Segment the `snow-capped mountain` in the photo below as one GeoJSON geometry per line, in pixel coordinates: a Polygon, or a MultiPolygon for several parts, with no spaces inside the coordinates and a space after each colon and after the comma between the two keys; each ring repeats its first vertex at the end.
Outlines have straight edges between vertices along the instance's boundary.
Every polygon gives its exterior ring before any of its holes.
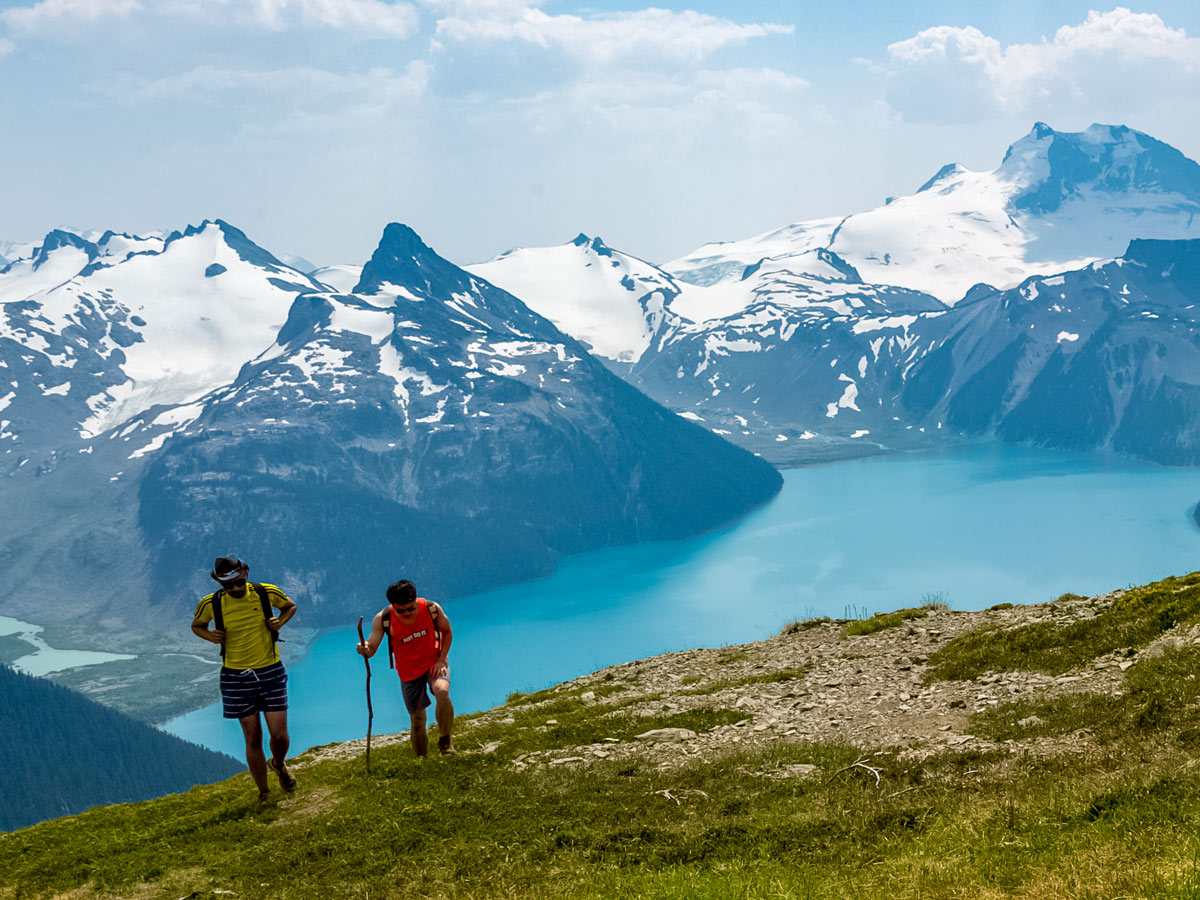
{"type": "MultiPolygon", "coordinates": [[[[98,584],[85,606],[112,615],[185,616],[214,554],[234,550],[283,583],[295,584],[309,609],[309,625],[329,624],[377,603],[381,586],[406,573],[433,596],[449,597],[548,572],[562,554],[638,540],[676,538],[714,528],[769,498],[781,484],[774,468],[657,405],[617,377],[576,342],[507,293],[436,255],[406,226],[390,225],[352,293],[295,287],[285,319],[263,344],[247,343],[227,379],[199,398],[147,406],[91,439],[79,438],[35,479],[29,469],[7,480],[5,495],[20,511],[0,526],[6,557],[42,586],[29,596],[77,598],[69,583],[98,584]],[[50,573],[40,563],[47,558],[59,561],[50,573]]],[[[274,308],[276,286],[268,281],[240,303],[274,308]]],[[[105,310],[132,308],[114,283],[105,310]]],[[[185,232],[189,239],[215,238],[211,225],[185,232]]],[[[59,339],[73,342],[78,319],[68,320],[59,339]]],[[[67,241],[81,262],[89,249],[67,241]]],[[[173,267],[189,285],[192,268],[173,267]]],[[[182,236],[157,254],[169,257],[182,236]]]]}
{"type": "Polygon", "coordinates": [[[895,421],[889,385],[894,371],[911,357],[915,346],[908,329],[920,316],[939,316],[948,309],[933,296],[901,288],[865,284],[854,269],[829,251],[819,249],[781,260],[767,260],[746,270],[741,280],[685,290],[675,304],[698,321],[680,321],[666,331],[628,376],[641,390],[684,415],[775,461],[792,461],[879,451],[881,438],[894,447],[913,443],[895,421]]]}
{"type": "Polygon", "coordinates": [[[906,421],[943,422],[948,428],[969,434],[1068,449],[1109,449],[1166,464],[1200,465],[1200,276],[1200,241],[1139,241],[1133,241],[1123,257],[1054,276],[1035,276],[1009,291],[980,294],[937,320],[926,318],[914,326],[918,346],[929,347],[905,379],[900,397],[906,421]]]}
{"type": "Polygon", "coordinates": [[[650,345],[655,335],[673,318],[668,308],[681,289],[669,275],[651,264],[606,246],[600,238],[581,234],[569,243],[547,248],[515,248],[487,262],[465,267],[472,272],[518,297],[531,308],[589,348],[594,355],[619,367],[635,363],[650,345]]]}
{"type": "MultiPolygon", "coordinates": [[[[923,445],[966,436],[1071,449],[1112,450],[1164,464],[1200,465],[1200,345],[1195,338],[1200,322],[1200,241],[1134,241],[1123,256],[1050,276],[1033,276],[1006,292],[980,286],[949,310],[927,295],[859,284],[859,296],[843,294],[854,282],[828,285],[837,295],[806,307],[795,300],[806,277],[780,273],[777,295],[762,289],[762,300],[731,316],[680,325],[665,335],[631,372],[631,382],[682,414],[778,462],[796,462],[923,445]]],[[[764,263],[760,271],[783,265],[788,259],[764,263]]]]}
{"type": "MultiPolygon", "coordinates": [[[[930,401],[901,401],[921,394],[907,382],[910,374],[923,373],[916,383],[927,384],[944,337],[986,306],[984,299],[1035,276],[1050,279],[1123,254],[1129,241],[1200,235],[1200,166],[1167,145],[1129,128],[1095,125],[1082,133],[1062,134],[1040,124],[1009,149],[997,170],[977,174],[955,164],[945,166],[915,193],[865,214],[796,224],[743,242],[713,245],[661,269],[636,261],[641,268],[623,280],[631,256],[605,247],[598,256],[585,236],[563,247],[516,251],[474,270],[503,284],[590,346],[631,383],[677,412],[779,463],[919,445],[956,433],[986,433],[1008,440],[1044,440],[1013,423],[1001,427],[988,416],[1009,414],[996,396],[992,407],[957,398],[945,409],[930,401]],[[981,426],[962,412],[969,407],[987,421],[981,426]],[[635,302],[648,291],[661,308],[635,302]],[[627,370],[612,364],[617,357],[633,361],[627,370]],[[962,316],[947,311],[956,302],[965,309],[962,316]]],[[[988,359],[992,343],[1011,338],[1009,325],[995,322],[958,346],[971,346],[972,359],[988,359]]],[[[1173,450],[1132,445],[1107,434],[1087,446],[1113,446],[1154,459],[1179,458],[1173,450]]],[[[1061,328],[1074,335],[1083,325],[1061,328]]]]}
{"type": "Polygon", "coordinates": [[[155,406],[188,403],[233,379],[244,362],[271,345],[297,294],[324,289],[317,282],[284,265],[226,222],[207,222],[163,238],[106,233],[93,242],[70,232],[52,231],[32,254],[17,260],[0,271],[0,472],[37,460],[106,431],[155,406]]]}
{"type": "Polygon", "coordinates": [[[469,270],[502,284],[529,305],[593,347],[593,352],[640,390],[686,417],[775,461],[809,459],[816,455],[879,452],[878,436],[896,431],[893,409],[881,417],[875,379],[890,372],[890,356],[911,350],[905,330],[918,313],[945,311],[946,306],[928,294],[890,286],[865,284],[855,269],[831,251],[817,249],[744,267],[737,278],[702,286],[676,280],[662,270],[582,235],[564,246],[513,251],[469,270]],[[871,406],[865,418],[855,399],[859,392],[871,406]]]}
{"type": "Polygon", "coordinates": [[[914,194],[897,198],[877,209],[848,216],[796,224],[742,241],[707,245],[662,267],[678,279],[707,285],[740,278],[740,272],[763,259],[781,259],[821,248],[829,249],[852,265],[867,282],[902,286],[929,293],[952,305],[980,282],[1007,289],[1032,274],[1052,274],[1121,254],[1130,240],[1138,238],[1181,239],[1200,237],[1200,166],[1170,146],[1124,126],[1094,125],[1081,133],[1060,133],[1039,122],[1030,133],[1010,147],[999,167],[989,172],[972,172],[955,163],[944,166],[914,194]]]}

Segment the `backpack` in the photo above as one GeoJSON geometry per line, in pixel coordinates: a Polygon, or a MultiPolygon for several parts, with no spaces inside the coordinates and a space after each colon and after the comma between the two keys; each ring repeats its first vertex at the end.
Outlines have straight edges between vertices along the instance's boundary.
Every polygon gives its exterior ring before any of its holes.
{"type": "MultiPolygon", "coordinates": [[[[223,614],[221,600],[226,592],[224,588],[220,588],[212,596],[213,612],[213,619],[216,630],[224,631],[223,614]]],[[[272,613],[266,588],[261,583],[247,584],[247,588],[253,588],[259,598],[264,618],[264,622],[272,617],[272,613]]],[[[281,639],[276,631],[268,629],[272,637],[272,645],[278,643],[281,639]]],[[[226,647],[222,641],[220,652],[221,658],[225,659],[226,647]]]]}
{"type": "MultiPolygon", "coordinates": [[[[394,669],[394,658],[390,628],[390,622],[391,618],[390,614],[391,608],[390,603],[382,612],[382,627],[387,639],[387,645],[389,664],[389,669],[394,669]]],[[[436,630],[438,616],[427,602],[427,608],[429,612],[436,630]]]]}

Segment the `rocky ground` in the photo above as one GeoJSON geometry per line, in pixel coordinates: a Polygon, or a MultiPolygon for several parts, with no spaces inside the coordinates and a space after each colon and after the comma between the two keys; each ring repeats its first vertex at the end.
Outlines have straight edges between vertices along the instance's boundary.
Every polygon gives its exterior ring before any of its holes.
{"type": "MultiPolygon", "coordinates": [[[[634,756],[666,768],[733,747],[747,748],[778,741],[835,741],[869,749],[900,748],[906,755],[925,756],[947,749],[987,749],[997,746],[969,733],[970,714],[1019,699],[1081,691],[1120,694],[1125,674],[1139,656],[1169,643],[1197,642],[1197,633],[1168,634],[1148,648],[1123,650],[1100,657],[1086,667],[1056,677],[1036,672],[990,672],[970,681],[929,680],[929,656],[953,637],[981,627],[1011,628],[1042,621],[1063,625],[1095,616],[1124,592],[1119,591],[1102,597],[1062,599],[1053,603],[971,612],[934,608],[924,617],[862,636],[846,635],[848,620],[803,622],[767,640],[738,646],[677,652],[606,668],[537,695],[540,702],[518,707],[529,711],[575,696],[581,704],[649,716],[669,715],[697,707],[744,710],[745,719],[701,733],[676,728],[651,729],[632,740],[609,739],[586,746],[532,752],[516,757],[514,767],[579,765],[634,756]]],[[[1008,747],[1034,753],[1057,752],[1090,740],[1087,731],[1060,737],[1005,742],[1008,747]]],[[[513,705],[496,708],[461,724],[460,733],[493,721],[513,723],[513,705]]],[[[310,758],[345,757],[363,752],[363,740],[315,750],[310,758]]],[[[406,739],[406,733],[376,737],[374,747],[406,739]]],[[[543,728],[558,724],[550,714],[543,728]]]]}

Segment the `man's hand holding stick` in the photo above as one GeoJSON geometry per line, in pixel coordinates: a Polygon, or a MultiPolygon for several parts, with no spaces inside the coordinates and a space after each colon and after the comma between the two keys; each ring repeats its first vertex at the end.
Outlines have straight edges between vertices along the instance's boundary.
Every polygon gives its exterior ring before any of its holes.
{"type": "Polygon", "coordinates": [[[366,753],[366,766],[368,774],[370,773],[370,753],[373,717],[373,711],[370,687],[371,673],[369,660],[365,651],[367,646],[363,630],[363,617],[359,617],[358,624],[358,633],[360,640],[359,651],[363,657],[366,668],[366,691],[368,710],[367,746],[366,753]]]}

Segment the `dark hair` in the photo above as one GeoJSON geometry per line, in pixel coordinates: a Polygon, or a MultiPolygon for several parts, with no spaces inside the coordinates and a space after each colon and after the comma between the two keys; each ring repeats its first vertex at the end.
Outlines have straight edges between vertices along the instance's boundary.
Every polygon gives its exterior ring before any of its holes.
{"type": "Polygon", "coordinates": [[[415,587],[411,581],[405,580],[399,580],[388,587],[386,593],[387,599],[390,604],[403,605],[413,602],[417,599],[417,595],[415,587]]]}

